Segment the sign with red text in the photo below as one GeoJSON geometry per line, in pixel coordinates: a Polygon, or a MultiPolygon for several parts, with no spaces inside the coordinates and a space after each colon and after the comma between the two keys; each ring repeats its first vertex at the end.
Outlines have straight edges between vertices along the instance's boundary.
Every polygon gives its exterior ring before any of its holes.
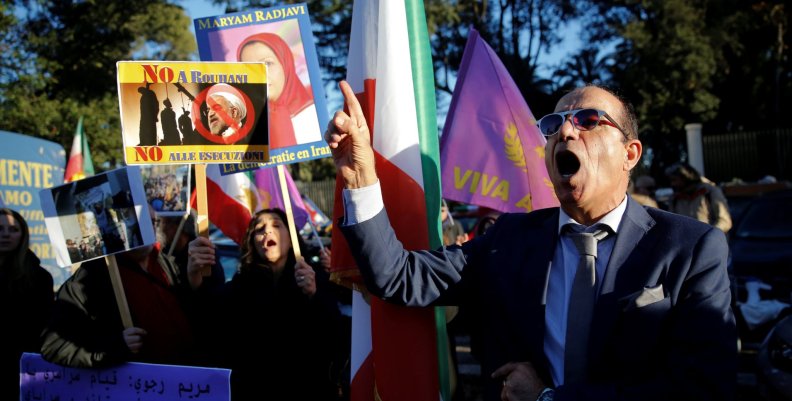
{"type": "Polygon", "coordinates": [[[269,158],[267,95],[267,75],[264,63],[124,61],[117,63],[118,91],[125,159],[127,164],[176,164],[266,162],[269,158]]]}

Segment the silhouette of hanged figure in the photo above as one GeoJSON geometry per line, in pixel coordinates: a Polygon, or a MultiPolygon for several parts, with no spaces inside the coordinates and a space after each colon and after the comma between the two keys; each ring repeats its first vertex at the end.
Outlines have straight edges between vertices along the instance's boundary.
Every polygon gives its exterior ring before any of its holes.
{"type": "Polygon", "coordinates": [[[172,107],[172,105],[169,99],[164,99],[163,104],[165,107],[160,114],[160,118],[163,134],[163,140],[159,143],[164,146],[175,145],[181,145],[182,143],[178,128],[177,129],[176,114],[172,107]]]}
{"type": "Polygon", "coordinates": [[[182,135],[183,140],[183,144],[196,144],[196,141],[192,137],[199,134],[194,132],[192,121],[190,115],[190,111],[182,107],[183,112],[178,119],[178,128],[182,135]]]}
{"type": "Polygon", "coordinates": [[[149,87],[152,83],[146,82],[144,87],[138,88],[138,92],[141,93],[140,106],[140,121],[139,146],[155,146],[157,141],[157,135],[156,124],[158,120],[159,103],[155,93],[149,87]]]}

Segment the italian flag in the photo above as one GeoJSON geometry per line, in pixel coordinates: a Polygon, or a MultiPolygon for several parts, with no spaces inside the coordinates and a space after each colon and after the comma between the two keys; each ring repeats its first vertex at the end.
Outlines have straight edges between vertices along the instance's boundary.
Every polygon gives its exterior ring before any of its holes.
{"type": "MultiPolygon", "coordinates": [[[[244,172],[226,175],[221,174],[219,164],[208,164],[206,168],[206,184],[208,211],[208,219],[229,238],[241,245],[250,220],[253,214],[258,208],[259,200],[255,184],[249,172],[244,172]]],[[[196,207],[195,191],[191,201],[192,208],[196,207]]]]}
{"type": "MultiPolygon", "coordinates": [[[[440,202],[438,132],[436,127],[434,78],[423,2],[414,0],[360,1],[354,2],[347,80],[358,96],[372,134],[372,141],[386,209],[398,237],[407,249],[424,249],[441,246],[439,214],[440,202]]],[[[447,353],[438,357],[438,349],[446,351],[444,317],[441,325],[436,325],[435,308],[408,308],[391,305],[371,297],[370,311],[360,295],[353,298],[353,332],[351,374],[351,400],[356,401],[379,399],[386,401],[437,401],[441,396],[439,366],[446,366],[447,353]],[[438,348],[438,339],[444,342],[438,348]]],[[[337,278],[354,278],[354,262],[341,232],[333,233],[333,268],[337,278]]],[[[340,178],[337,178],[335,216],[340,217],[343,213],[340,178]]],[[[443,391],[443,398],[448,399],[447,391],[443,391]]]]}
{"type": "Polygon", "coordinates": [[[86,135],[83,128],[83,117],[80,117],[78,123],[70,152],[64,175],[64,182],[66,183],[78,180],[90,176],[94,175],[94,169],[86,135]]]}
{"type": "MultiPolygon", "coordinates": [[[[265,168],[222,175],[220,164],[208,164],[206,168],[206,185],[208,209],[208,219],[224,234],[238,244],[241,245],[252,215],[262,209],[279,208],[285,211],[285,205],[280,186],[277,168],[265,168]]],[[[297,231],[303,226],[308,218],[308,214],[302,201],[301,196],[287,168],[283,168],[297,231]]],[[[191,201],[192,208],[196,207],[196,194],[194,191],[191,201]]]]}

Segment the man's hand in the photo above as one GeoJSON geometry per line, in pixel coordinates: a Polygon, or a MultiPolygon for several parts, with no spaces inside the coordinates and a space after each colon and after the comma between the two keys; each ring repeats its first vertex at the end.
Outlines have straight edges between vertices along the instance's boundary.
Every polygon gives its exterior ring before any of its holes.
{"type": "Polygon", "coordinates": [[[354,189],[374,185],[377,181],[374,153],[371,144],[370,133],[361,107],[352,89],[346,81],[341,81],[339,86],[344,96],[346,105],[350,114],[348,115],[342,111],[337,111],[330,122],[324,135],[325,140],[330,147],[337,170],[342,175],[347,189],[354,189]]]}
{"type": "Polygon", "coordinates": [[[503,387],[501,393],[501,399],[504,401],[533,401],[537,399],[542,390],[546,387],[537,374],[535,370],[530,362],[511,362],[502,366],[492,373],[492,377],[496,379],[503,378],[503,387]]]}

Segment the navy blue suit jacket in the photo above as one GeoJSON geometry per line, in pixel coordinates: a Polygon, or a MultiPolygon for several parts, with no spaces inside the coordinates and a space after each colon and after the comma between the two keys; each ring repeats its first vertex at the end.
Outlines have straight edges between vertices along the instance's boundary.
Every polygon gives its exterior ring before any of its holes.
{"type": "MultiPolygon", "coordinates": [[[[652,208],[644,208],[629,198],[604,278],[601,283],[590,335],[588,379],[585,384],[557,387],[555,400],[733,400],[737,363],[737,339],[726,267],[728,248],[724,232],[698,221],[652,208]]],[[[394,303],[415,306],[454,304],[475,305],[480,312],[482,374],[485,378],[485,400],[499,400],[500,381],[489,379],[490,374],[504,363],[530,361],[546,384],[552,383],[544,350],[546,287],[558,237],[558,207],[525,214],[504,214],[487,233],[460,246],[452,246],[433,251],[406,252],[394,234],[384,210],[371,220],[342,228],[370,291],[375,295],[394,303]]]]}

